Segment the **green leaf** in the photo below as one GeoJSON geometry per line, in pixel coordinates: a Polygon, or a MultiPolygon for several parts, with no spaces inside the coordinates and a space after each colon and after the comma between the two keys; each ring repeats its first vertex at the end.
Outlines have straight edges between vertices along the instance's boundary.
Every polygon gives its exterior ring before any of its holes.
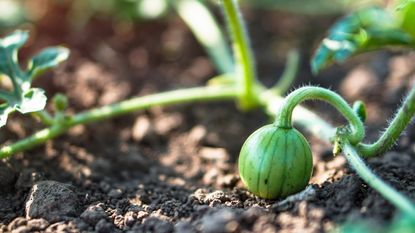
{"type": "Polygon", "coordinates": [[[8,116],[13,110],[13,108],[9,107],[7,103],[4,103],[0,105],[0,127],[4,126],[6,124],[8,116]]]}
{"type": "Polygon", "coordinates": [[[4,38],[0,40],[0,74],[3,74],[12,80],[13,89],[11,91],[5,90],[0,90],[0,98],[3,102],[0,106],[0,127],[5,125],[9,114],[17,110],[19,112],[24,114],[32,112],[36,112],[44,109],[47,99],[42,89],[30,87],[34,77],[40,74],[40,73],[57,65],[68,58],[69,54],[69,50],[62,47],[53,47],[45,49],[31,59],[29,66],[28,71],[23,71],[19,65],[18,56],[18,51],[28,39],[28,32],[24,31],[17,31],[8,35],[4,38]]]}
{"type": "Polygon", "coordinates": [[[21,48],[27,41],[29,36],[27,31],[24,31],[18,30],[10,34],[3,39],[0,39],[0,46],[4,48],[8,48],[12,50],[15,49],[21,48]]]}
{"type": "Polygon", "coordinates": [[[22,98],[19,104],[16,105],[16,110],[24,114],[32,112],[36,112],[44,109],[44,108],[46,104],[47,98],[44,93],[44,90],[37,88],[31,88],[31,89],[24,93],[22,98]]]}
{"type": "Polygon", "coordinates": [[[9,114],[16,110],[23,114],[40,111],[43,110],[46,104],[47,98],[44,93],[44,90],[37,88],[32,88],[25,92],[24,92],[21,99],[16,99],[15,97],[9,96],[4,97],[0,95],[0,98],[6,101],[6,102],[0,105],[0,127],[5,125],[9,114]]]}
{"type": "Polygon", "coordinates": [[[69,55],[69,51],[67,48],[61,47],[50,47],[43,50],[32,58],[28,65],[29,75],[32,79],[44,71],[48,69],[52,68],[56,66],[67,59],[69,55]]]}
{"type": "Polygon", "coordinates": [[[398,45],[402,45],[406,46],[414,44],[414,37],[406,32],[402,27],[399,19],[384,9],[376,7],[372,7],[359,10],[340,20],[330,29],[327,37],[321,43],[312,59],[311,64],[313,72],[316,73],[330,64],[334,62],[341,62],[353,55],[367,51],[382,48],[386,46],[398,45]]]}
{"type": "Polygon", "coordinates": [[[17,82],[16,80],[21,73],[22,72],[18,64],[17,55],[18,49],[21,48],[28,38],[28,33],[25,31],[17,31],[10,34],[3,39],[0,39],[0,72],[8,76],[12,79],[17,82]]]}

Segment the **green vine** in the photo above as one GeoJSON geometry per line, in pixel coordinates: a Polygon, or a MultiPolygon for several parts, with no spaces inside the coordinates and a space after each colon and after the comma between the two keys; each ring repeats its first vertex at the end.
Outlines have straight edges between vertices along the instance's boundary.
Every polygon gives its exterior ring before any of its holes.
{"type": "Polygon", "coordinates": [[[348,142],[346,138],[341,140],[343,152],[345,156],[348,161],[356,171],[359,176],[370,186],[376,190],[386,199],[392,203],[402,211],[407,214],[413,219],[415,219],[415,206],[413,202],[409,199],[397,191],[392,187],[383,181],[379,177],[374,174],[370,168],[368,168],[357,151],[356,151],[355,147],[348,142]]]}
{"type": "Polygon", "coordinates": [[[232,37],[233,46],[234,52],[234,56],[236,64],[236,75],[238,79],[240,90],[240,104],[243,109],[249,109],[254,107],[258,105],[258,102],[254,90],[256,83],[256,75],[254,65],[254,60],[245,26],[240,14],[236,0],[222,0],[223,7],[228,22],[230,33],[232,37]]]}
{"type": "Polygon", "coordinates": [[[323,88],[306,86],[295,90],[286,97],[284,102],[281,107],[280,111],[276,114],[277,116],[275,123],[278,127],[285,128],[292,128],[292,114],[295,107],[302,102],[306,100],[311,100],[316,99],[324,101],[329,103],[335,107],[350,123],[351,133],[347,136],[350,141],[354,144],[359,143],[363,138],[365,134],[363,124],[359,117],[355,113],[353,109],[348,105],[344,99],[334,92],[323,88]]]}
{"type": "Polygon", "coordinates": [[[67,116],[63,122],[56,122],[50,127],[40,131],[28,137],[10,145],[2,147],[0,150],[0,159],[10,156],[16,153],[30,149],[60,135],[65,132],[70,128],[77,125],[91,123],[126,114],[146,109],[157,106],[163,106],[193,102],[235,99],[238,93],[236,89],[231,87],[200,87],[167,92],[129,99],[118,103],[94,109],[72,116],[67,116]]]}
{"type": "Polygon", "coordinates": [[[357,150],[365,157],[371,157],[383,153],[391,147],[396,141],[406,127],[410,122],[414,115],[415,111],[415,85],[410,91],[405,99],[405,100],[393,119],[390,123],[386,130],[385,130],[377,141],[371,144],[366,144],[362,143],[358,145],[357,150]]]}
{"type": "MultiPolygon", "coordinates": [[[[91,123],[158,106],[211,101],[236,100],[243,109],[259,107],[276,119],[275,123],[260,128],[249,137],[242,148],[239,163],[242,180],[253,193],[265,198],[281,198],[301,191],[308,183],[311,175],[312,161],[310,146],[300,132],[293,128],[293,122],[321,139],[334,143],[336,153],[343,151],[347,159],[362,179],[405,213],[415,219],[415,208],[413,202],[377,177],[365,164],[361,157],[370,157],[384,152],[394,143],[413,117],[415,110],[415,86],[409,93],[395,117],[386,130],[374,144],[363,144],[365,133],[363,124],[366,116],[364,105],[359,101],[352,107],[340,96],[332,91],[317,87],[303,87],[292,92],[284,99],[279,95],[291,85],[296,73],[297,65],[289,66],[282,80],[270,89],[266,89],[256,78],[253,54],[251,50],[245,26],[235,0],[221,0],[228,24],[233,46],[235,73],[231,75],[222,75],[211,80],[214,85],[179,90],[132,98],[118,103],[93,109],[73,115],[66,115],[67,98],[58,94],[53,100],[56,114],[52,116],[45,109],[46,97],[41,89],[31,87],[31,82],[39,73],[58,64],[70,55],[67,49],[60,47],[46,49],[32,59],[26,72],[21,69],[17,60],[17,52],[27,39],[28,33],[19,31],[0,41],[0,72],[12,79],[13,91],[0,91],[0,97],[5,103],[0,106],[0,125],[5,124],[9,114],[16,110],[22,113],[30,113],[48,127],[28,137],[0,148],[0,159],[28,150],[62,134],[77,125],[91,123]],[[304,101],[312,99],[322,100],[334,106],[348,121],[348,125],[334,128],[315,114],[299,105],[304,101]]],[[[403,30],[396,21],[378,25],[376,15],[396,20],[393,16],[378,8],[371,8],[351,15],[335,26],[321,46],[312,62],[314,72],[334,61],[341,61],[356,53],[390,44],[413,45],[413,39],[409,29],[403,30]],[[365,16],[363,21],[356,21],[357,17],[365,16]],[[392,30],[393,34],[386,34],[392,30]]],[[[298,56],[292,55],[290,64],[298,64],[298,56]]],[[[220,68],[229,72],[229,63],[220,68]]],[[[413,16],[405,11],[405,17],[413,16]]]]}

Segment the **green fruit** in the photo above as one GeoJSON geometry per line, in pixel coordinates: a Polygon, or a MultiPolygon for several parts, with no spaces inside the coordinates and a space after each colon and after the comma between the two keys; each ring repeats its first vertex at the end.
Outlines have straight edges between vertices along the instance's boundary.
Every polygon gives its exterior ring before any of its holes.
{"type": "Polygon", "coordinates": [[[288,129],[284,128],[280,128],[274,125],[266,125],[255,131],[246,141],[242,147],[239,158],[239,170],[242,181],[247,186],[248,190],[262,198],[273,199],[285,197],[298,192],[304,189],[308,183],[312,172],[312,156],[309,144],[301,133],[293,128],[288,129]]]}

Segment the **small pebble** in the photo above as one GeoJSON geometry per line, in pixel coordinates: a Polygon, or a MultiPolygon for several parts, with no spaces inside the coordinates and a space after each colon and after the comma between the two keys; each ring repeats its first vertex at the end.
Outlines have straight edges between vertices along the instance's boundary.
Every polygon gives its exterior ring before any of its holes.
{"type": "Polygon", "coordinates": [[[154,130],[152,127],[152,125],[148,117],[142,115],[138,117],[137,118],[132,128],[132,134],[131,132],[132,137],[135,141],[139,142],[146,139],[151,138],[153,135],[154,137],[154,130]]]}
{"type": "Polygon", "coordinates": [[[8,230],[11,231],[18,228],[18,227],[23,226],[27,224],[27,222],[26,218],[22,217],[18,217],[14,219],[8,226],[8,230]]]}
{"type": "Polygon", "coordinates": [[[90,206],[79,216],[87,223],[90,225],[94,226],[102,219],[106,219],[107,217],[107,215],[105,211],[101,206],[103,204],[98,204],[90,206]]]}
{"type": "Polygon", "coordinates": [[[25,226],[21,226],[17,228],[10,232],[13,233],[29,233],[30,231],[29,227],[25,226]]]}
{"type": "Polygon", "coordinates": [[[44,230],[49,226],[49,222],[44,219],[32,219],[27,222],[27,226],[31,227],[30,228],[30,231],[40,231],[44,230]]]}

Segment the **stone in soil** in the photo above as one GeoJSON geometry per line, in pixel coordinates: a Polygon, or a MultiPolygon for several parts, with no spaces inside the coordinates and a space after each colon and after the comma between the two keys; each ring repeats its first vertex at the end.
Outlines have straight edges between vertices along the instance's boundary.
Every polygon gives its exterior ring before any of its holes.
{"type": "Polygon", "coordinates": [[[88,224],[92,226],[94,226],[102,219],[106,219],[107,217],[107,215],[105,211],[101,206],[101,204],[95,204],[97,205],[92,205],[87,208],[81,215],[81,219],[85,221],[88,224]]]}
{"type": "Polygon", "coordinates": [[[67,184],[49,180],[45,181],[41,181],[35,184],[31,189],[28,196],[25,209],[27,218],[41,218],[45,219],[51,223],[67,219],[73,217],[77,216],[79,208],[79,203],[77,195],[73,190],[72,186],[67,184]]]}

